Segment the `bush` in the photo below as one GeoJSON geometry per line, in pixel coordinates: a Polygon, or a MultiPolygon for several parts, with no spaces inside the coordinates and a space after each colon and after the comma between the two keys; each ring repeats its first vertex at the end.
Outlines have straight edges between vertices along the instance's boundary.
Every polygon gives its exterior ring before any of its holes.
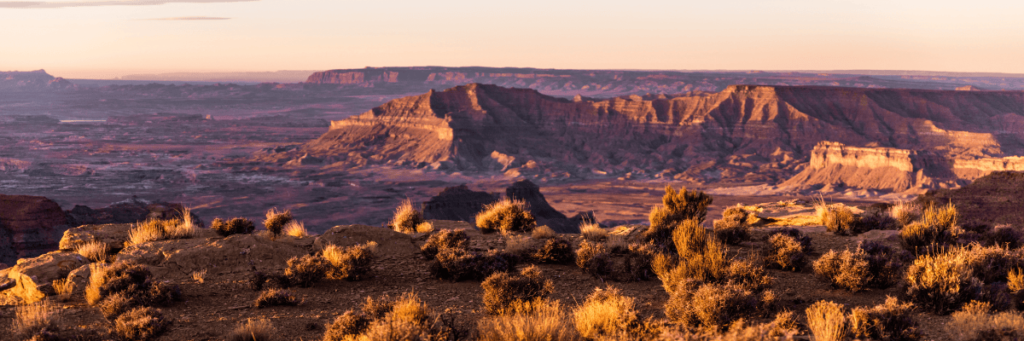
{"type": "Polygon", "coordinates": [[[713,226],[716,236],[721,240],[728,244],[736,245],[744,241],[749,240],[749,226],[760,221],[755,212],[749,211],[742,207],[738,206],[734,206],[726,209],[723,213],[723,218],[713,222],[713,226]]]}
{"type": "Polygon", "coordinates": [[[105,318],[112,321],[124,313],[134,308],[142,305],[142,302],[128,296],[124,293],[119,293],[109,295],[99,303],[99,309],[105,318]]]}
{"type": "Polygon", "coordinates": [[[1014,227],[1004,227],[995,229],[983,235],[984,246],[995,246],[1007,249],[1016,249],[1021,247],[1022,245],[1021,241],[1024,236],[1021,231],[1014,227]]]}
{"type": "Polygon", "coordinates": [[[1012,295],[1018,310],[1024,309],[1024,272],[1020,268],[1014,269],[1009,272],[1007,280],[1007,285],[1008,289],[1012,295]]]}
{"type": "Polygon", "coordinates": [[[584,303],[573,311],[573,320],[576,328],[580,335],[587,339],[595,340],[612,337],[627,337],[640,326],[641,322],[638,315],[635,299],[622,295],[618,289],[614,288],[602,289],[598,288],[589,296],[584,303]]]}
{"type": "Polygon", "coordinates": [[[628,245],[627,251],[622,258],[621,263],[621,267],[614,272],[617,274],[617,280],[626,282],[643,281],[648,280],[654,276],[652,265],[653,260],[656,254],[653,244],[647,243],[633,243],[628,245]]]}
{"type": "Polygon", "coordinates": [[[371,297],[367,297],[361,308],[363,313],[371,319],[375,320],[383,318],[393,310],[394,302],[389,296],[384,296],[375,300],[371,297]]]}
{"type": "Polygon", "coordinates": [[[584,239],[591,242],[603,242],[607,239],[609,235],[609,231],[605,229],[601,228],[599,224],[590,222],[586,222],[582,224],[581,223],[580,228],[581,234],[584,239]]]}
{"type": "Polygon", "coordinates": [[[798,241],[805,252],[812,252],[813,250],[810,236],[805,236],[799,229],[791,228],[782,228],[777,230],[776,230],[769,233],[766,239],[770,239],[773,235],[780,234],[786,235],[792,237],[798,241]]]}
{"type": "Polygon", "coordinates": [[[269,289],[262,292],[257,298],[254,303],[254,307],[259,308],[263,308],[273,306],[295,306],[299,304],[299,299],[294,296],[290,291],[282,289],[269,289]]]}
{"type": "Polygon", "coordinates": [[[228,236],[236,234],[247,234],[252,233],[255,229],[253,222],[245,218],[233,218],[227,222],[225,222],[219,218],[215,218],[210,227],[214,229],[217,234],[221,236],[228,236]]]}
{"type": "Polygon", "coordinates": [[[531,237],[535,239],[548,239],[557,237],[558,233],[546,225],[542,225],[535,228],[531,233],[531,237]]]}
{"type": "Polygon", "coordinates": [[[971,300],[980,299],[984,293],[982,283],[973,273],[969,262],[969,258],[963,250],[953,250],[949,252],[933,254],[920,255],[907,270],[906,276],[907,286],[907,295],[918,305],[927,310],[940,314],[947,314],[959,308],[971,300]]]}
{"type": "Polygon", "coordinates": [[[666,186],[665,190],[665,194],[662,199],[662,205],[653,207],[649,215],[650,225],[653,227],[672,227],[686,220],[695,220],[699,224],[704,222],[707,212],[707,208],[713,201],[712,197],[700,191],[690,191],[683,187],[677,192],[670,186],[666,186]]]}
{"type": "Polygon", "coordinates": [[[868,287],[885,288],[895,284],[899,278],[899,272],[907,255],[903,253],[899,253],[884,245],[872,242],[861,243],[853,252],[847,250],[840,252],[831,250],[816,261],[813,266],[816,275],[821,279],[832,284],[833,286],[855,292],[868,287]]]}
{"type": "Polygon", "coordinates": [[[552,238],[546,240],[541,248],[540,248],[533,254],[532,258],[538,263],[561,264],[566,264],[574,261],[575,254],[570,243],[564,239],[558,238],[552,238]]]}
{"type": "Polygon", "coordinates": [[[859,215],[858,220],[858,224],[860,232],[863,232],[871,230],[899,230],[903,225],[899,223],[896,219],[892,218],[887,208],[883,208],[876,205],[872,205],[859,215]]]}
{"type": "Polygon", "coordinates": [[[974,275],[984,283],[1002,282],[1007,280],[1007,276],[1011,270],[1024,266],[1024,258],[1019,250],[1009,250],[999,247],[992,246],[988,247],[983,247],[977,244],[973,244],[966,248],[957,248],[953,250],[965,255],[972,270],[974,275]]]}
{"type": "Polygon", "coordinates": [[[291,284],[303,287],[311,287],[321,280],[326,277],[330,263],[321,256],[311,255],[307,255],[300,257],[293,257],[287,261],[287,267],[284,274],[288,279],[291,284]]]}
{"type": "Polygon", "coordinates": [[[33,304],[21,306],[16,309],[16,317],[13,323],[11,333],[20,340],[34,339],[33,336],[47,336],[56,331],[56,325],[59,320],[58,311],[56,307],[45,301],[33,304]]]}
{"type": "Polygon", "coordinates": [[[485,206],[484,211],[479,213],[476,217],[476,225],[482,232],[487,233],[499,231],[504,232],[530,232],[536,225],[536,221],[525,202],[520,200],[512,200],[507,198],[485,206]]]}
{"type": "Polygon", "coordinates": [[[422,213],[414,208],[410,200],[406,199],[398,206],[392,219],[389,223],[389,226],[395,231],[403,233],[413,233],[417,232],[417,227],[425,222],[423,218],[422,213]]]}
{"type": "Polygon", "coordinates": [[[719,282],[726,280],[729,262],[726,258],[726,246],[707,234],[706,230],[695,220],[687,220],[680,224],[673,232],[673,244],[679,256],[675,257],[659,252],[652,261],[652,269],[662,281],[667,291],[672,294],[682,283],[689,281],[696,283],[719,282]]]}
{"type": "Polygon", "coordinates": [[[263,223],[266,229],[274,236],[279,236],[282,232],[287,224],[294,219],[290,210],[278,211],[275,207],[266,212],[266,218],[263,223]]]}
{"type": "Polygon", "coordinates": [[[518,303],[514,313],[506,314],[482,319],[477,323],[478,336],[477,340],[482,341],[576,341],[581,339],[574,329],[571,323],[563,312],[559,303],[545,300],[518,303]]]}
{"type": "Polygon", "coordinates": [[[522,269],[519,275],[510,274],[506,272],[495,273],[486,278],[481,285],[484,292],[483,301],[488,314],[502,314],[507,313],[509,308],[515,303],[519,303],[541,299],[553,292],[553,285],[550,280],[546,280],[535,265],[522,269]]]}
{"type": "Polygon", "coordinates": [[[150,242],[162,240],[168,238],[167,231],[173,231],[181,221],[176,219],[167,220],[155,219],[150,219],[137,224],[129,231],[128,240],[128,245],[139,245],[150,242]]]}
{"type": "Polygon", "coordinates": [[[124,340],[149,340],[158,336],[166,330],[170,323],[170,321],[164,318],[160,310],[148,307],[141,307],[130,310],[118,317],[115,321],[115,333],[124,340]]]}
{"type": "Polygon", "coordinates": [[[895,297],[887,297],[885,303],[869,308],[858,307],[853,309],[849,317],[849,329],[852,336],[858,339],[873,340],[919,340],[922,336],[918,330],[918,323],[912,318],[914,307],[912,303],[900,303],[895,297]]]}
{"type": "Polygon", "coordinates": [[[106,243],[99,241],[91,241],[86,243],[78,245],[75,249],[76,253],[93,262],[107,262],[109,249],[106,243]]]}
{"type": "Polygon", "coordinates": [[[577,266],[586,272],[596,277],[601,277],[609,274],[609,255],[607,250],[603,244],[595,243],[584,240],[576,251],[575,258],[577,266]]]}
{"type": "Polygon", "coordinates": [[[958,215],[954,206],[950,204],[941,208],[930,206],[924,210],[921,221],[904,226],[900,231],[900,235],[906,247],[910,250],[919,253],[926,247],[933,245],[944,245],[954,243],[959,235],[962,233],[962,229],[956,225],[958,215]]]}
{"type": "Polygon", "coordinates": [[[838,341],[845,340],[848,330],[848,326],[844,312],[844,305],[826,301],[818,301],[806,309],[807,323],[816,341],[838,341]]]}
{"type": "Polygon", "coordinates": [[[920,207],[917,203],[910,202],[899,201],[893,205],[888,209],[889,216],[898,222],[900,226],[907,226],[920,217],[921,213],[920,207]]]}
{"type": "Polygon", "coordinates": [[[333,279],[341,279],[355,281],[364,279],[372,270],[372,264],[375,258],[375,254],[377,243],[373,241],[363,244],[359,244],[349,247],[339,247],[333,244],[329,244],[322,252],[322,256],[328,266],[326,272],[327,277],[333,279]]]}
{"type": "Polygon", "coordinates": [[[709,283],[701,285],[696,291],[678,289],[672,293],[665,306],[666,316],[671,320],[682,325],[695,328],[699,327],[719,331],[723,330],[736,320],[753,315],[761,310],[761,302],[759,296],[753,292],[738,285],[709,283]]]}
{"type": "Polygon", "coordinates": [[[353,337],[363,333],[372,321],[362,314],[356,313],[350,310],[338,316],[333,322],[328,324],[327,329],[324,335],[323,341],[342,341],[349,340],[353,337]]]}
{"type": "Polygon", "coordinates": [[[469,280],[482,280],[496,272],[506,272],[514,269],[516,262],[515,257],[493,250],[483,254],[474,253],[463,249],[443,249],[436,255],[435,260],[430,266],[430,271],[432,275],[438,278],[456,281],[469,280]]]}
{"type": "Polygon", "coordinates": [[[800,241],[788,235],[780,233],[771,235],[768,240],[766,245],[762,248],[762,256],[765,261],[766,266],[785,270],[800,271],[806,264],[806,253],[800,241]]]}
{"type": "Polygon", "coordinates": [[[226,338],[227,341],[268,341],[277,340],[278,331],[273,326],[269,320],[265,319],[248,319],[245,324],[241,324],[232,331],[226,338]]]}
{"type": "Polygon", "coordinates": [[[904,250],[893,248],[877,242],[869,241],[862,241],[858,246],[858,250],[862,250],[866,254],[868,263],[868,270],[873,276],[872,280],[868,282],[868,285],[875,288],[887,288],[899,282],[902,278],[902,269],[905,264],[914,258],[911,254],[904,250]]]}
{"type": "Polygon", "coordinates": [[[993,314],[990,307],[980,302],[972,302],[962,310],[952,314],[951,321],[945,325],[947,334],[957,340],[972,341],[1005,340],[1019,340],[1024,339],[1024,318],[1018,313],[1005,312],[993,314]]]}
{"type": "Polygon", "coordinates": [[[854,214],[849,208],[841,204],[825,205],[824,203],[820,203],[815,207],[822,224],[826,227],[828,231],[838,235],[855,235],[863,232],[859,217],[854,214]]]}
{"type": "Polygon", "coordinates": [[[440,250],[452,248],[459,249],[467,249],[469,244],[469,238],[464,229],[459,229],[455,230],[449,229],[442,229],[430,235],[426,242],[421,248],[422,253],[429,259],[433,259],[440,250]]]}

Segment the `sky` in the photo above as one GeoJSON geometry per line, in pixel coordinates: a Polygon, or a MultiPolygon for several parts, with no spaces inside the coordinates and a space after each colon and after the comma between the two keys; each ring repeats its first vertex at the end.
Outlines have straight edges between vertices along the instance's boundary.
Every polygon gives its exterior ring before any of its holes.
{"type": "Polygon", "coordinates": [[[315,70],[388,66],[476,66],[578,69],[737,70],[905,70],[1024,73],[1024,1],[812,0],[610,1],[519,0],[515,1],[407,0],[54,0],[20,1],[0,0],[0,71],[45,69],[56,77],[105,79],[138,73],[315,70]]]}

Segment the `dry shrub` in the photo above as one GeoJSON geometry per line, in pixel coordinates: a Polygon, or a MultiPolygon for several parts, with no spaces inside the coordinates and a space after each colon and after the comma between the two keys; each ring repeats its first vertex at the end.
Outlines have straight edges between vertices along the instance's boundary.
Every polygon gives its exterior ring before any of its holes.
{"type": "Polygon", "coordinates": [[[870,241],[863,241],[858,244],[858,250],[862,250],[866,254],[868,263],[868,268],[873,277],[869,282],[869,286],[876,288],[888,288],[898,283],[902,278],[902,272],[903,266],[915,258],[910,253],[902,249],[894,248],[878,242],[870,241]]]}
{"type": "Polygon", "coordinates": [[[254,291],[260,291],[265,288],[282,289],[286,289],[292,286],[292,284],[287,276],[283,274],[267,274],[257,271],[253,271],[248,282],[250,289],[254,291]]]}
{"type": "Polygon", "coordinates": [[[885,303],[869,308],[858,307],[853,309],[849,317],[849,330],[854,338],[868,340],[919,340],[922,336],[918,329],[918,324],[913,318],[914,307],[912,303],[900,303],[895,297],[887,297],[885,303]]]}
{"type": "Polygon", "coordinates": [[[821,220],[821,224],[825,226],[829,232],[839,235],[855,235],[863,232],[862,225],[858,216],[853,213],[851,209],[841,204],[825,205],[823,202],[816,205],[816,212],[821,220]]]}
{"type": "Polygon", "coordinates": [[[266,319],[247,319],[246,323],[240,325],[227,335],[226,340],[229,341],[268,341],[277,340],[278,331],[276,329],[270,321],[266,319]]]}
{"type": "Polygon", "coordinates": [[[810,237],[803,234],[799,229],[793,228],[782,228],[777,230],[771,231],[768,235],[768,239],[772,236],[777,234],[781,234],[786,235],[792,237],[798,241],[805,252],[809,252],[813,251],[813,249],[810,237]]]}
{"type": "Polygon", "coordinates": [[[86,289],[86,299],[89,304],[99,303],[103,298],[116,294],[123,294],[128,301],[140,305],[164,305],[181,299],[181,292],[179,286],[166,282],[153,282],[151,272],[144,266],[131,263],[116,263],[108,267],[95,266],[91,267],[90,282],[86,289]]]}
{"type": "Polygon", "coordinates": [[[205,278],[207,273],[207,269],[203,269],[196,271],[192,272],[191,276],[193,280],[201,284],[205,282],[205,278]]]}
{"type": "Polygon", "coordinates": [[[69,299],[74,290],[75,285],[74,281],[65,278],[52,281],[52,286],[55,292],[60,298],[61,300],[65,300],[69,299]]]}
{"type": "Polygon", "coordinates": [[[1014,302],[1018,310],[1024,309],[1024,272],[1019,267],[1018,269],[1014,269],[1009,272],[1007,278],[1007,285],[1008,289],[1013,296],[1014,302]]]}
{"type": "Polygon", "coordinates": [[[1021,240],[1024,238],[1024,234],[1018,229],[1014,227],[1004,227],[1002,228],[997,228],[989,232],[982,235],[982,240],[985,246],[995,246],[1007,249],[1016,249],[1022,246],[1021,240]]]}
{"type": "Polygon", "coordinates": [[[605,229],[601,228],[599,224],[591,222],[584,222],[580,227],[581,234],[585,240],[592,242],[603,242],[607,239],[609,235],[609,231],[605,229]]]}
{"type": "Polygon", "coordinates": [[[618,337],[626,338],[640,327],[641,323],[638,315],[635,298],[623,296],[617,288],[602,289],[598,288],[589,296],[584,303],[573,311],[573,321],[577,330],[582,337],[593,340],[618,337]]]}
{"type": "Polygon", "coordinates": [[[293,220],[291,210],[279,211],[275,208],[272,208],[266,212],[264,221],[263,222],[264,226],[273,236],[277,236],[281,234],[287,224],[293,220]]]}
{"type": "Polygon", "coordinates": [[[970,264],[969,254],[960,248],[946,252],[920,255],[907,270],[906,276],[907,286],[907,295],[918,305],[927,310],[940,314],[946,314],[959,308],[971,300],[980,299],[984,293],[982,281],[975,277],[970,264]]]}
{"type": "Polygon", "coordinates": [[[78,254],[93,262],[107,262],[109,249],[105,242],[97,241],[91,241],[86,243],[78,245],[75,250],[78,254]]]}
{"type": "Polygon", "coordinates": [[[842,252],[830,251],[814,262],[813,267],[815,274],[821,279],[829,283],[834,287],[842,288],[853,292],[857,292],[866,287],[873,277],[870,271],[866,253],[859,249],[854,252],[847,250],[842,252]]]}
{"type": "Polygon", "coordinates": [[[192,213],[190,207],[183,207],[181,213],[181,219],[176,221],[176,224],[169,226],[165,231],[167,238],[172,239],[186,239],[195,237],[201,224],[192,213]]]}
{"type": "Polygon", "coordinates": [[[761,311],[762,303],[759,295],[738,285],[730,284],[707,283],[694,290],[678,288],[671,295],[665,306],[666,316],[672,321],[688,327],[709,329],[719,331],[725,330],[729,325],[738,319],[748,317],[761,311]]]}
{"type": "Polygon", "coordinates": [[[531,233],[531,237],[535,239],[548,239],[557,237],[558,233],[546,225],[542,225],[535,228],[531,233]]]}
{"type": "Polygon", "coordinates": [[[16,309],[16,316],[12,326],[12,336],[16,337],[20,340],[24,340],[31,339],[35,336],[40,335],[46,336],[56,331],[56,325],[59,320],[58,309],[50,303],[44,301],[29,305],[21,306],[16,309]]]}
{"type": "Polygon", "coordinates": [[[150,242],[161,240],[165,238],[165,226],[166,222],[163,220],[150,220],[136,224],[136,226],[129,231],[128,240],[129,245],[139,245],[150,242]]]}
{"type": "Polygon", "coordinates": [[[469,238],[464,229],[442,229],[430,235],[425,243],[421,248],[422,253],[429,259],[433,259],[441,250],[450,248],[461,249],[467,249],[469,244],[469,238]]]}
{"type": "Polygon", "coordinates": [[[521,200],[513,200],[507,198],[485,206],[483,211],[476,215],[476,225],[482,232],[487,233],[499,231],[504,232],[530,232],[536,225],[536,221],[525,202],[521,200]]]}
{"type": "Polygon", "coordinates": [[[713,222],[713,226],[716,236],[725,243],[734,245],[750,239],[749,230],[750,226],[759,222],[760,218],[757,217],[756,212],[746,210],[743,206],[728,207],[723,213],[723,218],[713,222]]]}
{"type": "Polygon", "coordinates": [[[786,311],[777,314],[774,320],[767,323],[748,325],[745,320],[740,319],[733,323],[726,332],[722,333],[715,330],[688,330],[676,331],[670,330],[663,333],[660,340],[667,341],[760,341],[768,340],[777,341],[793,341],[799,330],[793,312],[786,311]]]}
{"type": "Polygon", "coordinates": [[[424,220],[421,212],[415,209],[409,199],[405,199],[396,209],[393,217],[389,224],[392,229],[398,232],[405,233],[414,233],[417,231],[417,227],[424,222],[424,220]]]}
{"type": "Polygon", "coordinates": [[[682,221],[673,232],[673,243],[679,257],[673,258],[660,253],[655,257],[652,266],[655,272],[667,286],[677,282],[681,279],[691,279],[704,282],[714,282],[724,279],[728,265],[725,245],[717,240],[713,235],[709,235],[696,219],[682,221]]]}
{"type": "Polygon", "coordinates": [[[362,314],[350,310],[338,316],[333,322],[328,324],[322,341],[341,341],[348,340],[363,333],[372,321],[362,314]]]}
{"type": "Polygon", "coordinates": [[[799,240],[786,234],[778,233],[770,236],[766,244],[762,249],[761,253],[766,265],[771,268],[776,268],[785,270],[800,271],[806,264],[806,251],[799,240]]]}
{"type": "Polygon", "coordinates": [[[1005,281],[1010,271],[1024,266],[1024,257],[1019,250],[1010,250],[995,246],[985,247],[978,244],[973,244],[965,248],[956,248],[956,252],[961,252],[966,256],[975,276],[979,278],[982,282],[986,284],[1005,281]]]}
{"type": "Polygon", "coordinates": [[[1005,312],[992,314],[990,306],[980,302],[972,302],[966,305],[963,310],[953,313],[950,320],[945,327],[946,334],[957,340],[972,341],[1007,340],[1019,340],[1024,339],[1024,317],[1016,312],[1005,312]]]}
{"type": "Polygon", "coordinates": [[[933,205],[925,209],[922,216],[921,221],[904,226],[900,231],[900,235],[905,246],[910,250],[917,252],[923,251],[921,249],[934,245],[945,245],[955,243],[957,238],[963,231],[957,224],[957,220],[958,214],[954,205],[949,204],[940,208],[933,205]]]}
{"type": "Polygon", "coordinates": [[[442,249],[436,256],[430,267],[431,274],[438,278],[456,281],[469,280],[482,280],[496,272],[506,272],[514,269],[517,261],[516,257],[494,250],[481,254],[462,249],[442,249]]]}
{"type": "Polygon", "coordinates": [[[816,341],[838,341],[845,340],[848,332],[848,324],[844,312],[844,305],[827,301],[818,301],[806,309],[807,323],[816,341]]]}
{"type": "Polygon", "coordinates": [[[416,232],[419,233],[428,233],[433,232],[435,228],[434,227],[433,223],[428,221],[426,221],[416,226],[416,232]]]}
{"type": "Polygon", "coordinates": [[[888,210],[888,214],[902,226],[908,225],[919,218],[921,215],[921,209],[919,205],[913,202],[905,202],[901,200],[893,204],[888,210]]]}
{"type": "Polygon", "coordinates": [[[116,293],[109,295],[99,303],[99,309],[105,318],[112,321],[124,313],[134,308],[143,305],[137,299],[130,297],[124,293],[116,293]]]}
{"type": "Polygon", "coordinates": [[[654,275],[652,264],[653,260],[656,255],[655,247],[650,243],[633,243],[628,245],[625,251],[620,262],[615,263],[617,267],[614,271],[616,274],[617,280],[626,282],[643,281],[651,279],[654,275]]]}
{"type": "Polygon", "coordinates": [[[535,248],[534,240],[528,236],[519,234],[504,234],[502,238],[505,244],[504,248],[504,252],[520,259],[527,259],[536,251],[535,248]]]}
{"type": "Polygon", "coordinates": [[[131,310],[121,315],[114,321],[115,333],[123,339],[128,340],[150,340],[162,334],[170,324],[169,320],[165,319],[161,311],[157,309],[149,307],[140,307],[131,310]]]}
{"type": "Polygon", "coordinates": [[[533,254],[532,259],[538,263],[561,264],[565,264],[573,262],[575,254],[573,252],[571,243],[561,238],[552,238],[546,240],[542,246],[533,254]]]}
{"type": "Polygon", "coordinates": [[[287,261],[287,267],[284,274],[288,278],[290,283],[303,287],[311,287],[327,276],[329,262],[322,257],[314,255],[306,255],[301,257],[293,257],[287,261]]]}
{"type": "Polygon", "coordinates": [[[329,266],[326,272],[327,277],[333,279],[341,279],[353,281],[357,281],[363,279],[371,272],[377,246],[377,242],[371,241],[365,244],[359,244],[349,247],[339,247],[333,244],[329,244],[322,252],[322,256],[329,266]]]}
{"type": "Polygon", "coordinates": [[[294,296],[289,290],[281,289],[269,289],[262,292],[257,298],[254,303],[254,307],[259,308],[263,308],[273,306],[295,306],[300,303],[299,299],[294,296]]]}
{"type": "Polygon", "coordinates": [[[216,233],[222,236],[229,236],[235,234],[247,234],[252,233],[255,229],[255,225],[248,219],[235,217],[226,222],[220,218],[216,218],[211,224],[211,228],[215,230],[216,233]]]}
{"type": "Polygon", "coordinates": [[[524,302],[542,299],[553,292],[553,285],[551,281],[544,278],[537,266],[530,266],[521,270],[519,275],[502,272],[492,274],[483,281],[481,285],[484,292],[483,301],[488,314],[501,314],[508,313],[509,308],[516,302],[524,302]]]}
{"type": "Polygon", "coordinates": [[[513,313],[500,315],[482,319],[477,324],[478,340],[483,341],[576,341],[581,339],[562,310],[560,304],[556,301],[540,300],[528,302],[517,303],[513,313]]]}
{"type": "Polygon", "coordinates": [[[576,265],[589,274],[598,277],[606,276],[610,271],[609,264],[609,254],[607,248],[602,244],[584,240],[576,251],[575,256],[576,265]]]}
{"type": "Polygon", "coordinates": [[[284,233],[289,236],[296,238],[304,238],[310,235],[303,222],[295,220],[292,220],[285,225],[284,229],[284,233]]]}
{"type": "Polygon", "coordinates": [[[629,236],[620,234],[610,234],[605,243],[604,243],[607,247],[611,253],[618,254],[627,253],[630,245],[629,236]]]}
{"type": "Polygon", "coordinates": [[[711,205],[712,201],[712,197],[700,191],[690,191],[683,187],[677,192],[670,186],[666,186],[665,190],[665,194],[662,199],[662,205],[653,207],[649,215],[650,225],[653,227],[673,227],[686,220],[696,220],[698,224],[705,220],[707,212],[707,207],[711,205]]]}

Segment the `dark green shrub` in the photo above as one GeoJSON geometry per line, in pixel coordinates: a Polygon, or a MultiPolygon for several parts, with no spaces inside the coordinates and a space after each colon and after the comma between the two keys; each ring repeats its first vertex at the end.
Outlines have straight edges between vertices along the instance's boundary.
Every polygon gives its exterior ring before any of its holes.
{"type": "Polygon", "coordinates": [[[329,263],[322,256],[308,255],[300,257],[293,257],[287,261],[287,267],[284,274],[288,279],[289,283],[303,287],[311,287],[321,280],[326,277],[329,263]]]}
{"type": "Polygon", "coordinates": [[[158,336],[164,332],[171,322],[164,318],[160,310],[148,307],[139,307],[131,310],[120,315],[114,322],[114,332],[121,338],[125,340],[149,340],[158,336]]]}
{"type": "Polygon", "coordinates": [[[282,232],[286,224],[292,221],[293,217],[290,210],[283,211],[277,211],[276,208],[266,212],[266,218],[263,223],[266,229],[274,236],[279,236],[282,232]]]}
{"type": "Polygon", "coordinates": [[[431,234],[424,245],[421,248],[422,253],[429,259],[433,259],[440,250],[450,248],[464,249],[468,248],[469,240],[465,230],[461,229],[454,230],[450,229],[442,229],[431,234]]]}
{"type": "Polygon", "coordinates": [[[438,278],[456,281],[469,280],[481,280],[496,272],[504,272],[514,269],[517,262],[516,257],[494,250],[481,254],[472,252],[462,249],[443,249],[436,255],[435,260],[430,266],[430,271],[432,275],[438,278]]]}
{"type": "Polygon", "coordinates": [[[253,222],[245,218],[233,218],[227,222],[217,217],[211,224],[211,228],[215,230],[220,236],[227,236],[235,234],[247,234],[252,233],[255,229],[253,222]]]}
{"type": "Polygon", "coordinates": [[[504,232],[530,232],[536,225],[536,221],[525,202],[520,200],[512,200],[507,198],[485,206],[484,211],[479,213],[476,217],[476,225],[482,232],[487,233],[499,231],[504,232]]]}
{"type": "Polygon", "coordinates": [[[609,254],[604,244],[594,243],[584,240],[576,251],[575,259],[577,266],[593,276],[600,277],[607,275],[610,271],[609,266],[609,254]]]}
{"type": "Polygon", "coordinates": [[[492,274],[483,281],[481,285],[484,291],[483,301],[489,314],[504,314],[516,303],[520,304],[543,298],[553,292],[553,285],[551,281],[544,278],[537,266],[530,266],[521,270],[519,275],[502,272],[492,274]]]}
{"type": "Polygon", "coordinates": [[[254,303],[254,307],[259,308],[263,308],[273,306],[295,306],[299,304],[299,300],[290,291],[282,289],[268,289],[268,290],[261,292],[254,303]]]}
{"type": "Polygon", "coordinates": [[[534,253],[532,258],[538,263],[561,264],[565,264],[573,262],[574,258],[574,252],[570,243],[564,239],[555,237],[546,240],[541,248],[540,248],[534,253]]]}
{"type": "Polygon", "coordinates": [[[771,235],[762,249],[761,253],[767,267],[795,271],[800,271],[806,264],[806,252],[799,240],[788,235],[779,233],[771,235]]]}
{"type": "Polygon", "coordinates": [[[349,310],[339,316],[332,322],[327,325],[327,330],[324,335],[323,341],[345,341],[361,334],[367,329],[371,321],[364,315],[349,310]]]}
{"type": "Polygon", "coordinates": [[[918,324],[913,317],[914,307],[912,303],[900,303],[896,298],[888,297],[885,303],[871,308],[858,307],[853,309],[849,317],[850,334],[857,339],[870,340],[919,340],[922,336],[918,328],[918,324]]]}

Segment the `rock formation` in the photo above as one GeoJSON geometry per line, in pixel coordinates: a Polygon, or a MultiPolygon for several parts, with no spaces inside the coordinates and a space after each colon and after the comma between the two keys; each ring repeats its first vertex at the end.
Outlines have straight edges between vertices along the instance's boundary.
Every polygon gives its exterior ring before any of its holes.
{"type": "MultiPolygon", "coordinates": [[[[116,224],[133,223],[150,219],[168,219],[181,217],[183,205],[175,203],[153,202],[134,197],[114,203],[107,207],[98,209],[92,209],[86,206],[76,205],[72,210],[68,211],[68,216],[73,226],[92,224],[116,224]]],[[[193,219],[202,226],[202,222],[193,213],[193,219]]]]}
{"type": "Polygon", "coordinates": [[[957,189],[942,189],[932,190],[919,197],[917,201],[924,205],[941,205],[952,204],[956,206],[958,213],[958,224],[964,225],[983,224],[994,226],[1002,224],[1007,224],[1018,227],[1024,226],[1024,216],[1020,212],[1024,211],[1024,200],[1021,200],[1021,193],[1024,193],[1024,172],[1002,171],[996,171],[975,180],[969,184],[957,189]]]}
{"type": "Polygon", "coordinates": [[[552,208],[541,192],[538,186],[528,180],[521,180],[514,183],[506,189],[506,196],[511,199],[525,201],[537,222],[537,226],[546,225],[550,227],[555,231],[561,233],[580,233],[579,225],[585,220],[591,222],[595,221],[592,213],[580,213],[570,219],[563,214],[552,208]]]}
{"type": "Polygon", "coordinates": [[[500,199],[494,195],[484,192],[471,191],[466,185],[444,188],[439,194],[428,201],[422,204],[422,210],[425,219],[463,221],[473,223],[475,222],[475,216],[482,211],[485,206],[500,199]]]}
{"type": "Polygon", "coordinates": [[[61,236],[70,227],[68,218],[65,213],[57,203],[43,197],[15,195],[0,195],[0,262],[12,264],[19,258],[33,257],[57,249],[61,236]]]}
{"type": "MultiPolygon", "coordinates": [[[[930,160],[983,160],[1024,154],[1024,92],[978,92],[820,87],[732,86],[718,93],[664,97],[629,96],[602,100],[568,100],[547,96],[533,90],[504,88],[490,85],[473,84],[395,100],[357,116],[333,122],[329,132],[293,151],[271,154],[266,159],[283,163],[304,155],[354,166],[384,164],[454,171],[501,171],[512,176],[543,177],[617,176],[631,178],[669,177],[697,182],[782,182],[804,169],[819,142],[830,141],[853,147],[890,148],[883,153],[898,154],[896,149],[917,151],[930,160]]],[[[889,189],[903,188],[926,180],[906,178],[866,185],[889,189]]],[[[900,170],[906,163],[890,164],[900,170]]],[[[959,180],[942,178],[938,183],[959,180]]]]}

